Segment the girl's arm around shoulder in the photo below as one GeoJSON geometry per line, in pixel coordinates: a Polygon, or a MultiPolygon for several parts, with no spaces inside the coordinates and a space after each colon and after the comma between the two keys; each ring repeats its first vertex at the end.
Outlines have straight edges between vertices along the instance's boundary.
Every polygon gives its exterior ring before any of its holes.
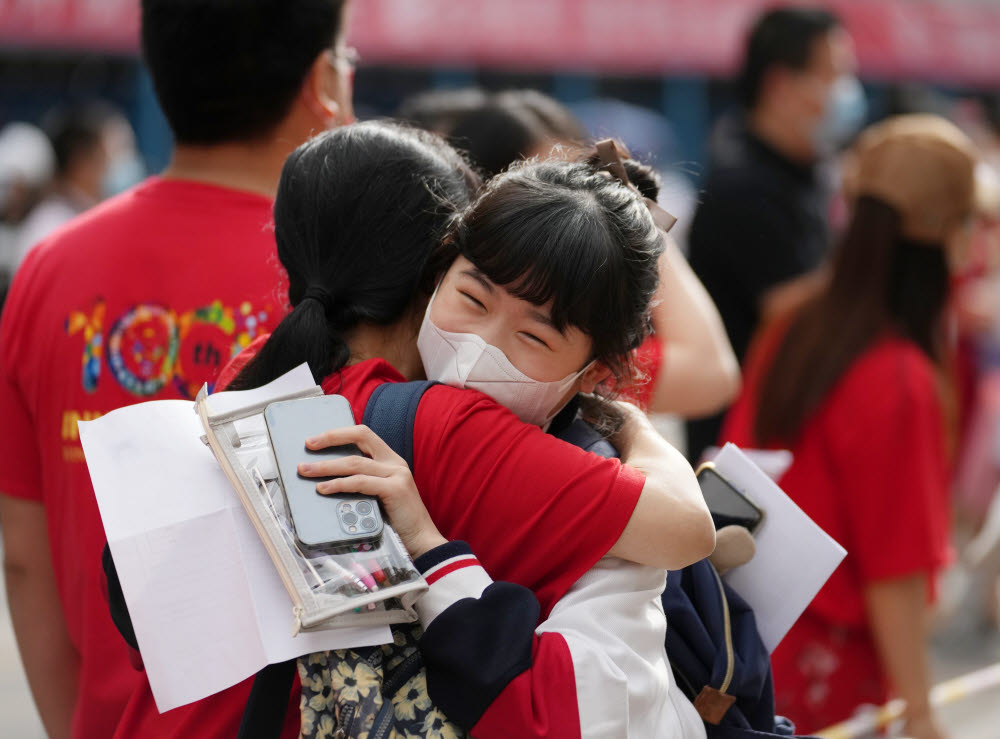
{"type": "Polygon", "coordinates": [[[611,441],[620,452],[622,460],[645,475],[645,482],[638,502],[624,531],[609,553],[623,559],[669,570],[681,569],[710,555],[715,548],[715,528],[693,470],[684,457],[658,433],[643,413],[630,404],[618,403],[626,416],[626,422],[622,429],[611,441]]]}
{"type": "Polygon", "coordinates": [[[620,434],[611,440],[622,453],[622,462],[593,455],[518,420],[510,411],[478,392],[437,386],[426,393],[417,414],[414,438],[414,476],[432,516],[446,536],[451,536],[449,518],[460,516],[461,535],[471,540],[483,556],[483,539],[499,530],[507,532],[507,546],[513,548],[522,533],[527,547],[551,549],[550,556],[581,574],[605,554],[662,569],[678,569],[709,555],[714,547],[714,527],[691,467],[677,450],[666,442],[637,408],[623,405],[628,421],[620,434]],[[475,533],[480,524],[486,527],[482,537],[475,533]]]}

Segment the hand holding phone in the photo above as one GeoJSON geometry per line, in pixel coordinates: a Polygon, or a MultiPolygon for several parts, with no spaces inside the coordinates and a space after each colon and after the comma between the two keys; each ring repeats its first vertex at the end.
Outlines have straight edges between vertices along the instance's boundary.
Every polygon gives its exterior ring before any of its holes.
{"type": "Polygon", "coordinates": [[[386,515],[410,556],[414,559],[447,541],[439,532],[422,500],[407,462],[392,450],[389,445],[369,428],[363,425],[329,430],[306,441],[307,448],[319,450],[332,446],[355,445],[365,456],[323,461],[300,466],[299,473],[311,478],[335,477],[319,483],[318,488],[321,493],[338,493],[344,491],[356,491],[380,499],[386,515]]]}
{"type": "Polygon", "coordinates": [[[317,483],[333,478],[309,478],[299,474],[298,465],[303,462],[313,463],[364,455],[353,445],[311,450],[306,447],[305,440],[333,428],[355,426],[349,402],[341,396],[330,395],[271,403],[265,408],[264,416],[281,483],[296,539],[304,548],[348,548],[354,545],[379,540],[383,531],[383,523],[378,501],[359,493],[352,492],[324,495],[317,491],[317,483]]]}
{"type": "Polygon", "coordinates": [[[696,475],[715,525],[716,530],[732,525],[742,526],[752,533],[756,532],[764,517],[764,511],[736,488],[717,471],[711,462],[706,462],[699,467],[696,475]]]}

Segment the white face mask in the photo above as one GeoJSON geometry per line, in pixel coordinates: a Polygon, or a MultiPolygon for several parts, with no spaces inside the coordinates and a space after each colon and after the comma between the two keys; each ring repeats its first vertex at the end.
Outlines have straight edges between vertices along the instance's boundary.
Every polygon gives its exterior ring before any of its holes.
{"type": "Polygon", "coordinates": [[[428,379],[461,388],[471,388],[481,391],[512,411],[524,422],[545,427],[560,409],[555,407],[578,379],[587,371],[594,362],[561,380],[549,382],[538,381],[526,375],[511,363],[502,350],[487,343],[476,334],[448,332],[434,325],[430,319],[433,296],[427,309],[418,335],[417,346],[428,379]]]}

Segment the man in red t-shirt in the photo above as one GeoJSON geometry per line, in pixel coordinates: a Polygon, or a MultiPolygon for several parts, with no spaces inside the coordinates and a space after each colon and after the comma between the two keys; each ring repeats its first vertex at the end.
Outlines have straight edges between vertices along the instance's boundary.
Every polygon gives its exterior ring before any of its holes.
{"type": "MultiPolygon", "coordinates": [[[[271,202],[286,155],[315,131],[351,121],[352,63],[343,43],[344,5],[340,0],[247,0],[243,2],[142,0],[143,53],[177,145],[168,170],[73,221],[30,251],[11,288],[0,325],[0,514],[8,595],[15,633],[34,699],[50,737],[109,737],[116,729],[131,695],[148,689],[144,675],[131,667],[124,642],[113,626],[102,589],[101,552],[105,537],[78,437],[77,421],[93,419],[119,406],[153,399],[191,398],[234,354],[277,323],[285,309],[270,223],[271,202]]],[[[142,736],[174,735],[180,710],[146,717],[142,736]]]]}

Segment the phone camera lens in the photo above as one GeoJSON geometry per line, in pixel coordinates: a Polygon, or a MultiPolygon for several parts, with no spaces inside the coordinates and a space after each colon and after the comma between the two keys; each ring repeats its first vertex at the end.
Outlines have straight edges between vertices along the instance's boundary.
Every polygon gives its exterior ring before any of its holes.
{"type": "Polygon", "coordinates": [[[362,501],[357,503],[356,508],[357,512],[362,515],[366,515],[372,512],[372,504],[367,501],[362,501]]]}
{"type": "Polygon", "coordinates": [[[359,517],[353,512],[349,512],[342,515],[343,522],[348,525],[356,523],[359,517]]]}
{"type": "Polygon", "coordinates": [[[372,517],[367,517],[361,520],[361,524],[362,528],[366,530],[373,530],[376,526],[376,520],[372,517]]]}

